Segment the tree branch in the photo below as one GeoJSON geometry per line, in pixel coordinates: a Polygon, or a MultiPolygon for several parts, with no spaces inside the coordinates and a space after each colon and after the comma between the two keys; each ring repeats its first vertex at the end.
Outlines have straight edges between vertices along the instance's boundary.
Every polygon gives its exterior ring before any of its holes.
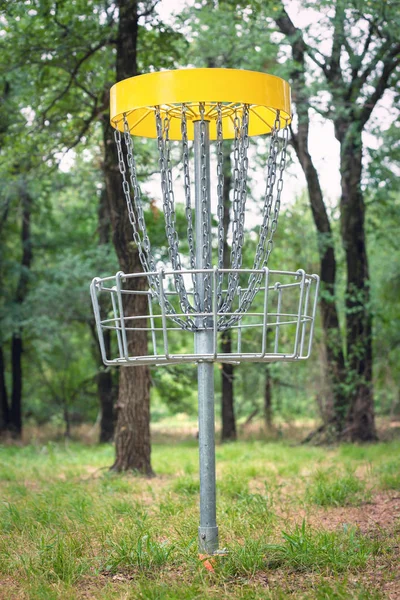
{"type": "Polygon", "coordinates": [[[317,58],[316,54],[321,54],[321,53],[311,48],[305,43],[301,30],[296,27],[293,23],[282,3],[281,8],[281,13],[275,20],[280,32],[288,37],[293,50],[293,57],[296,62],[301,62],[301,55],[307,53],[308,55],[313,61],[324,73],[326,77],[328,77],[329,71],[326,65],[317,58]]]}
{"type": "Polygon", "coordinates": [[[150,6],[149,8],[145,9],[142,13],[138,13],[137,17],[139,18],[137,19],[144,18],[150,16],[153,12],[156,6],[159,4],[160,0],[154,0],[154,1],[150,6]]]}
{"type": "Polygon", "coordinates": [[[383,95],[388,86],[389,80],[392,74],[400,63],[400,59],[398,56],[400,49],[400,44],[398,44],[392,51],[388,60],[384,62],[384,66],[381,75],[378,80],[374,91],[365,102],[360,114],[360,126],[363,128],[369,119],[374,108],[383,95]]]}
{"type": "MultiPolygon", "coordinates": [[[[368,78],[377,66],[380,61],[382,60],[390,46],[390,41],[385,41],[376,53],[375,57],[371,59],[367,66],[362,73],[358,77],[358,68],[355,77],[353,77],[348,89],[348,93],[346,95],[346,101],[349,101],[352,97],[355,90],[357,90],[357,95],[359,94],[363,86],[366,82],[368,78]]],[[[361,59],[359,67],[362,64],[361,59]]]]}
{"type": "Polygon", "coordinates": [[[341,69],[340,63],[341,49],[343,45],[344,33],[343,34],[344,20],[344,11],[343,6],[339,3],[337,3],[334,19],[334,26],[332,50],[330,60],[329,62],[328,81],[335,84],[343,84],[343,75],[341,69]]]}
{"type": "Polygon", "coordinates": [[[110,43],[108,38],[107,40],[103,40],[91,48],[79,59],[70,75],[67,85],[64,88],[52,101],[44,110],[42,114],[43,121],[45,119],[47,114],[55,105],[58,102],[66,95],[74,82],[79,71],[84,62],[88,59],[100,49],[110,43]]]}

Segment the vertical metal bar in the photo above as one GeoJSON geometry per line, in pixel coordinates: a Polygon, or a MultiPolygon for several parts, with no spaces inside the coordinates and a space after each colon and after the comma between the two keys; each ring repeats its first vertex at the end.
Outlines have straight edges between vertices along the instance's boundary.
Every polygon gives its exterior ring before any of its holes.
{"type": "Polygon", "coordinates": [[[154,355],[157,355],[156,339],[155,330],[155,324],[153,315],[152,302],[152,296],[150,292],[148,294],[148,302],[149,312],[151,331],[152,338],[153,352],[154,355]]]}
{"type": "Polygon", "coordinates": [[[99,343],[103,362],[107,362],[107,358],[105,346],[104,341],[103,330],[101,320],[100,309],[97,296],[97,290],[102,288],[97,287],[100,285],[100,278],[94,278],[90,286],[90,290],[95,319],[99,339],[99,343]]]}
{"type": "Polygon", "coordinates": [[[218,331],[217,327],[218,323],[218,305],[217,282],[217,277],[218,269],[214,265],[213,276],[213,286],[212,290],[213,296],[212,295],[213,301],[213,358],[216,359],[217,357],[217,337],[218,331]]]}
{"type": "MultiPolygon", "coordinates": [[[[238,320],[238,332],[237,347],[237,351],[239,355],[241,353],[242,333],[242,326],[241,328],[242,322],[242,315],[238,320]]],[[[237,295],[238,293],[239,311],[241,306],[242,290],[240,286],[238,286],[237,295]]]]}
{"type": "Polygon", "coordinates": [[[309,299],[311,283],[311,282],[310,278],[305,281],[306,291],[306,295],[303,312],[302,319],[302,329],[300,347],[299,356],[301,357],[303,353],[304,344],[307,324],[308,323],[307,319],[307,315],[309,299]]]}
{"type": "Polygon", "coordinates": [[[308,352],[306,357],[304,358],[309,358],[311,351],[314,329],[316,313],[317,303],[319,290],[320,280],[319,276],[314,274],[314,275],[310,276],[315,280],[316,284],[315,293],[313,303],[312,319],[309,337],[308,352]]]}
{"type": "Polygon", "coordinates": [[[299,339],[299,335],[301,318],[301,314],[304,296],[305,272],[304,270],[300,269],[298,270],[299,278],[301,275],[300,288],[300,295],[297,320],[294,347],[293,357],[298,359],[299,348],[298,350],[299,339]]]}
{"type": "Polygon", "coordinates": [[[123,306],[122,298],[122,294],[121,279],[124,274],[121,270],[116,275],[116,283],[118,303],[119,310],[121,331],[122,337],[124,358],[128,360],[128,345],[125,327],[125,320],[123,306]]]}
{"type": "Polygon", "coordinates": [[[276,322],[275,337],[274,350],[274,354],[277,354],[278,350],[279,336],[279,328],[280,316],[282,300],[282,290],[280,286],[281,285],[278,281],[275,285],[275,289],[276,289],[278,293],[277,312],[276,322]]]}
{"type": "Polygon", "coordinates": [[[264,281],[265,285],[264,296],[264,309],[263,322],[262,337],[262,341],[261,358],[264,358],[266,351],[267,332],[268,314],[268,297],[269,275],[269,271],[268,267],[264,267],[264,272],[265,276],[264,281]]]}
{"type": "Polygon", "coordinates": [[[163,281],[164,277],[164,270],[160,269],[158,273],[159,280],[160,298],[160,302],[162,322],[163,339],[164,347],[164,353],[167,360],[169,357],[168,339],[166,317],[164,287],[163,281]]]}
{"type": "Polygon", "coordinates": [[[118,347],[120,358],[123,358],[123,351],[122,346],[120,329],[118,324],[119,320],[116,304],[114,293],[114,290],[116,293],[117,289],[115,285],[112,288],[111,297],[113,312],[115,321],[115,325],[117,338],[118,347]]]}
{"type": "MultiPolygon", "coordinates": [[[[213,362],[198,362],[198,404],[199,438],[200,494],[199,552],[211,554],[218,549],[218,528],[216,524],[216,484],[215,461],[215,426],[214,403],[214,370],[213,362]]],[[[206,268],[205,259],[206,254],[203,237],[203,210],[207,210],[208,230],[211,234],[210,178],[210,162],[209,123],[205,121],[196,121],[194,125],[195,204],[196,262],[196,268],[201,269],[206,268]],[[203,140],[201,135],[205,133],[203,140]]],[[[202,317],[197,317],[196,322],[198,329],[195,333],[195,353],[203,355],[213,355],[214,343],[213,327],[209,326],[207,320],[202,317]]],[[[205,274],[200,272],[196,277],[197,290],[199,297],[199,312],[204,312],[206,303],[205,274]]],[[[211,256],[211,235],[206,242],[209,246],[209,256],[211,256]]]]}

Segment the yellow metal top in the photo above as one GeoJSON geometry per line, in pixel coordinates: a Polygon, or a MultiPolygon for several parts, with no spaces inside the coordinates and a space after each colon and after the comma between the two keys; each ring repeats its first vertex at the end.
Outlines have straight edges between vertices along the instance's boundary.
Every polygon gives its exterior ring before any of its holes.
{"type": "Polygon", "coordinates": [[[257,72],[232,69],[184,69],[151,73],[126,79],[114,85],[110,91],[110,120],[113,127],[123,131],[123,115],[125,114],[132,134],[138,136],[156,138],[155,106],[160,106],[162,116],[170,115],[170,140],[181,140],[181,104],[187,104],[187,124],[188,138],[193,140],[194,130],[193,122],[200,119],[199,103],[205,103],[205,119],[210,121],[210,139],[216,139],[217,102],[222,104],[223,138],[228,139],[234,138],[234,129],[233,122],[236,110],[244,104],[248,104],[250,108],[249,121],[249,136],[270,133],[275,121],[277,111],[280,110],[280,119],[282,128],[291,122],[290,85],[279,77],[257,72]]]}

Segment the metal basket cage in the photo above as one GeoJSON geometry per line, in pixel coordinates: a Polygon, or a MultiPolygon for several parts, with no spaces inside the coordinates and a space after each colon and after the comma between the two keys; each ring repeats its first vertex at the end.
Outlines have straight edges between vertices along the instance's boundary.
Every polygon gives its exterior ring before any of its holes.
{"type": "Polygon", "coordinates": [[[236,294],[229,313],[222,311],[218,303],[218,291],[222,281],[223,288],[232,274],[232,269],[215,269],[179,270],[179,275],[187,279],[188,295],[193,297],[194,291],[190,284],[197,277],[210,277],[210,305],[202,312],[182,312],[174,282],[177,271],[161,269],[155,272],[127,274],[120,272],[113,277],[95,278],[91,285],[91,294],[103,361],[107,365],[156,365],[189,362],[223,362],[227,363],[289,361],[304,360],[308,358],[311,350],[319,283],[318,275],[308,275],[302,269],[295,272],[271,270],[267,268],[258,270],[250,269],[234,270],[239,283],[236,294]],[[140,356],[135,355],[134,336],[143,330],[147,331],[148,354],[140,356]],[[242,306],[251,277],[258,277],[258,288],[249,308],[243,311],[242,306]],[[195,336],[188,334],[188,330],[194,333],[211,332],[209,348],[196,349],[195,336]],[[132,296],[145,298],[143,314],[132,314],[132,296]],[[226,329],[231,331],[231,351],[227,352],[223,341],[226,329]],[[149,278],[158,282],[159,296],[155,296],[148,288],[149,278]],[[112,333],[111,351],[107,352],[104,337],[106,330],[112,333]]]}

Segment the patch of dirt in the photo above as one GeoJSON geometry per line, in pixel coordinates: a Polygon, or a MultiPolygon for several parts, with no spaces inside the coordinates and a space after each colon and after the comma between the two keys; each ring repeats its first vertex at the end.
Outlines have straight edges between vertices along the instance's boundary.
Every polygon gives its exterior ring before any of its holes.
{"type": "Polygon", "coordinates": [[[400,530],[400,495],[397,493],[384,492],[375,494],[370,502],[357,507],[335,507],[325,508],[312,507],[312,514],[304,514],[311,525],[315,527],[321,527],[332,531],[347,525],[352,525],[357,527],[363,533],[370,533],[374,530],[395,531],[400,530]]]}
{"type": "Polygon", "coordinates": [[[25,600],[27,596],[23,592],[18,590],[18,584],[15,580],[10,577],[5,577],[1,576],[0,579],[0,600],[25,600]]]}

